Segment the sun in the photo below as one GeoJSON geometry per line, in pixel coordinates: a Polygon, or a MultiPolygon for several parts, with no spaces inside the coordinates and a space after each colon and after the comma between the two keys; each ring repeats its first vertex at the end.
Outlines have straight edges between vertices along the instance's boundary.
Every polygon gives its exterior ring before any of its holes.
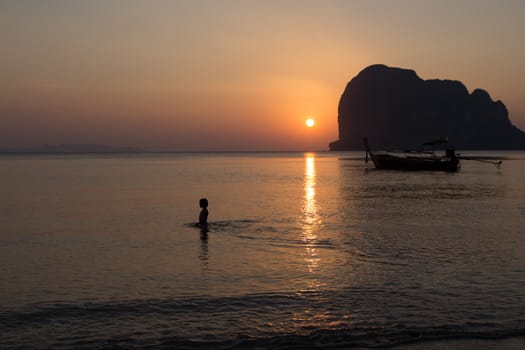
{"type": "Polygon", "coordinates": [[[315,123],[314,119],[310,118],[308,118],[305,123],[307,127],[311,128],[312,127],[316,124],[315,123]]]}

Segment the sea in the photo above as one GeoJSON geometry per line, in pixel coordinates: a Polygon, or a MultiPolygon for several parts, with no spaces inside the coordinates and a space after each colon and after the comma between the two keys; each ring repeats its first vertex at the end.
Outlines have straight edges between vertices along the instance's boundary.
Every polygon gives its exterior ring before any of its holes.
{"type": "Polygon", "coordinates": [[[0,349],[307,349],[386,348],[400,345],[457,339],[501,339],[525,336],[525,152],[499,152],[469,152],[473,155],[504,159],[501,167],[478,161],[463,161],[458,173],[383,171],[365,163],[363,152],[184,153],[0,155],[0,349]],[[200,212],[199,198],[209,199],[209,232],[194,227],[200,212]]]}

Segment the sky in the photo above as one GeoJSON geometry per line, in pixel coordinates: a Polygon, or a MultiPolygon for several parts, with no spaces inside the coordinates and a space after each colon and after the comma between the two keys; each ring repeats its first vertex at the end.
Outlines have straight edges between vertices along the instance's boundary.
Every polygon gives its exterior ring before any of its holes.
{"type": "Polygon", "coordinates": [[[337,110],[339,99],[349,81],[368,65],[377,64],[414,69],[422,79],[449,79],[462,81],[469,91],[483,87],[493,99],[505,102],[512,123],[525,131],[524,67],[525,57],[525,1],[519,0],[321,0],[317,1],[267,0],[92,0],[0,0],[0,149],[66,143],[95,143],[118,147],[131,146],[153,151],[200,151],[327,150],[329,142],[338,139],[337,110]],[[305,126],[306,118],[313,118],[317,124],[310,128],[305,126]]]}

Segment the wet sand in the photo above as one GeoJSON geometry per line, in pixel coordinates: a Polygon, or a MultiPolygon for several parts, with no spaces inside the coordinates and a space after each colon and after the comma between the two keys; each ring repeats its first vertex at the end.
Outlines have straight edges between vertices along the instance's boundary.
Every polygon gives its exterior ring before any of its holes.
{"type": "Polygon", "coordinates": [[[439,341],[433,341],[410,344],[392,347],[391,350],[472,350],[491,350],[495,349],[500,350],[516,350],[525,349],[525,337],[511,337],[513,338],[497,339],[463,339],[439,341]]]}

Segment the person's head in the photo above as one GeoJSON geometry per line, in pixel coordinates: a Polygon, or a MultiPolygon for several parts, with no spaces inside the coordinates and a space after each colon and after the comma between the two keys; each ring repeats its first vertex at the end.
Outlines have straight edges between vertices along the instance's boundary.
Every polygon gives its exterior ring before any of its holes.
{"type": "Polygon", "coordinates": [[[207,208],[208,206],[208,200],[205,198],[201,198],[199,202],[200,207],[203,208],[207,208]]]}

